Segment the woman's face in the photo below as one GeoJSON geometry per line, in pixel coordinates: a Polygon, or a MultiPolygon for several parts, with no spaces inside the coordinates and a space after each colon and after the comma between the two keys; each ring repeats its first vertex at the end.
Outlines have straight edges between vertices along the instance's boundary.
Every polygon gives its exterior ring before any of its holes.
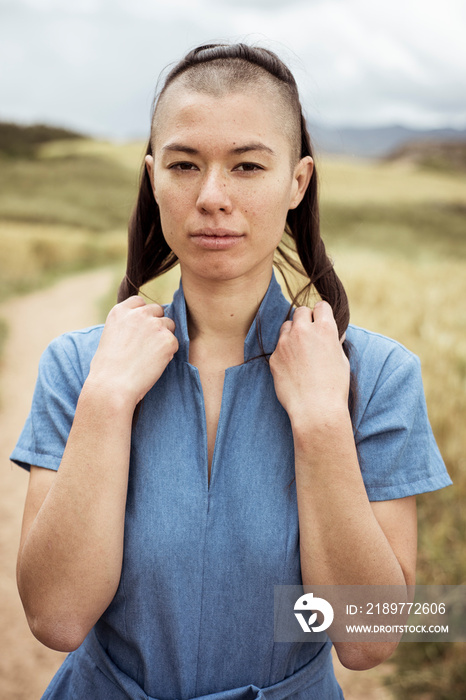
{"type": "Polygon", "coordinates": [[[242,278],[251,279],[258,274],[270,274],[274,252],[282,237],[288,210],[297,206],[303,197],[312,173],[312,159],[308,156],[294,165],[290,140],[281,127],[282,121],[277,113],[277,103],[270,94],[258,94],[259,90],[248,89],[218,97],[179,89],[175,83],[167,92],[157,114],[154,155],[145,159],[160,212],[163,235],[180,262],[182,274],[217,280],[242,278]]]}

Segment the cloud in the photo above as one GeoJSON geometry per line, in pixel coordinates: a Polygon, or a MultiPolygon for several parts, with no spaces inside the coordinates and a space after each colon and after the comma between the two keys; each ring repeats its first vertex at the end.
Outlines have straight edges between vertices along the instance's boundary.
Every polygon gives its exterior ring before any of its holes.
{"type": "Polygon", "coordinates": [[[329,0],[325,3],[298,5],[261,17],[255,9],[237,15],[237,26],[258,25],[261,18],[261,32],[270,37],[279,37],[281,42],[294,50],[289,60],[293,65],[304,100],[315,117],[337,123],[375,122],[382,123],[395,119],[432,125],[436,122],[466,124],[466,106],[458,97],[466,93],[464,70],[466,63],[466,43],[463,38],[466,27],[466,6],[456,0],[448,0],[432,8],[418,0],[394,1],[390,3],[372,3],[365,0],[338,1],[329,0]],[[454,103],[458,111],[451,110],[454,103]]]}
{"type": "Polygon", "coordinates": [[[444,0],[433,7],[420,0],[396,0],[374,3],[367,0],[294,0],[238,0],[234,3],[222,0],[77,0],[68,6],[60,0],[11,0],[0,4],[0,63],[8,68],[0,76],[0,118],[50,122],[79,128],[94,134],[125,137],[146,133],[152,99],[158,75],[165,66],[178,60],[187,50],[199,44],[230,39],[259,43],[274,50],[288,63],[296,76],[310,118],[328,124],[387,123],[393,121],[429,126],[466,124],[466,107],[461,97],[466,93],[464,70],[466,63],[466,5],[460,0],[444,0]]]}

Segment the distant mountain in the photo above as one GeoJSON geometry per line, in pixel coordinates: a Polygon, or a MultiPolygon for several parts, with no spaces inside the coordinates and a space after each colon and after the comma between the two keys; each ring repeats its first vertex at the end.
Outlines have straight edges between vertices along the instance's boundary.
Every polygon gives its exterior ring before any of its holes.
{"type": "Polygon", "coordinates": [[[409,142],[426,141],[440,142],[447,141],[466,142],[466,129],[460,130],[449,128],[443,129],[421,130],[413,129],[397,125],[371,128],[342,127],[338,128],[329,128],[308,122],[311,140],[316,152],[351,155],[359,157],[378,158],[387,156],[409,142]]]}
{"type": "Polygon", "coordinates": [[[389,155],[384,158],[387,160],[393,160],[413,163],[431,169],[449,171],[466,172],[466,140],[461,141],[457,140],[452,141],[443,139],[444,140],[414,140],[404,144],[391,151],[389,155]]]}

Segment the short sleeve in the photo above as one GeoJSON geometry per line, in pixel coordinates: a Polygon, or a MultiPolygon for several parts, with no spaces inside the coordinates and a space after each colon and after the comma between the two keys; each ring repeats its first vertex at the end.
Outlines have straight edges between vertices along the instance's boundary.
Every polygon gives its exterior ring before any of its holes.
{"type": "Polygon", "coordinates": [[[362,356],[357,377],[357,387],[359,407],[355,435],[361,470],[369,500],[389,500],[440,489],[452,483],[435,440],[429,421],[423,385],[419,358],[401,345],[382,336],[375,336],[362,356]]]}
{"type": "Polygon", "coordinates": [[[13,462],[28,470],[33,465],[55,470],[59,467],[74,417],[77,403],[83,384],[89,369],[90,360],[83,362],[79,354],[76,341],[80,332],[73,334],[66,334],[55,339],[46,349],[40,358],[38,374],[33,396],[31,409],[17,443],[10,457],[13,462]]]}

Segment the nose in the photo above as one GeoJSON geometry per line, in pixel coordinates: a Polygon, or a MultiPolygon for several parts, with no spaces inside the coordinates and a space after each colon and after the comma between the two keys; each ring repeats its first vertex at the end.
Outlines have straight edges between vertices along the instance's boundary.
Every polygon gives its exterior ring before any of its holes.
{"type": "Polygon", "coordinates": [[[229,214],[232,210],[232,204],[229,191],[229,187],[227,179],[224,174],[216,170],[211,170],[206,173],[202,180],[197,202],[197,206],[200,211],[205,214],[214,214],[220,211],[229,214]]]}

